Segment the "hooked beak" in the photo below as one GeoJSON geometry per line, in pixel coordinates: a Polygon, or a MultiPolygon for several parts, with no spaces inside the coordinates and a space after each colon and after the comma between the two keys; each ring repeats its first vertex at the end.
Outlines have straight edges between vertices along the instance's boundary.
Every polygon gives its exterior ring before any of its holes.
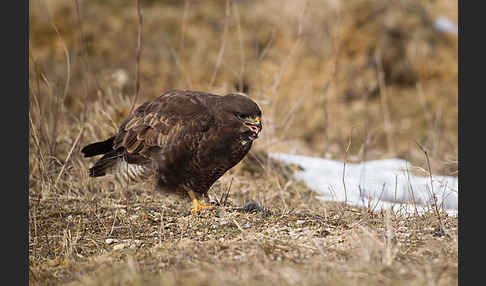
{"type": "Polygon", "coordinates": [[[245,126],[247,126],[254,134],[254,139],[258,138],[259,134],[260,133],[262,129],[262,125],[260,119],[260,117],[256,117],[253,121],[248,121],[244,122],[245,126]]]}

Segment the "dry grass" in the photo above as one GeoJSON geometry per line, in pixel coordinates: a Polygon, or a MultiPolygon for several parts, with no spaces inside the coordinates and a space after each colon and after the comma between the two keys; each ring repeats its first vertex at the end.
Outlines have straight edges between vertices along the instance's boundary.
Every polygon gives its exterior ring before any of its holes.
{"type": "Polygon", "coordinates": [[[285,167],[258,155],[266,152],[283,151],[340,159],[347,162],[392,157],[405,158],[426,171],[457,176],[457,79],[457,36],[438,33],[430,27],[434,17],[444,14],[457,21],[457,2],[451,7],[451,1],[376,1],[362,0],[340,1],[140,1],[143,18],[143,47],[137,50],[139,25],[135,1],[78,1],[30,0],[29,217],[29,277],[32,285],[301,285],[456,285],[458,271],[457,218],[447,217],[436,209],[424,215],[379,212],[316,200],[314,192],[292,177],[292,167],[285,167]],[[108,180],[89,179],[86,171],[92,162],[81,157],[79,150],[85,143],[109,137],[128,113],[137,91],[137,77],[140,83],[138,104],[171,88],[194,89],[220,93],[238,90],[248,93],[263,109],[264,131],[254,147],[255,153],[220,179],[209,193],[214,199],[224,198],[230,186],[227,204],[196,216],[188,215],[190,201],[165,196],[146,185],[130,186],[129,191],[113,187],[108,180]],[[246,213],[237,209],[250,201],[257,201],[266,212],[246,213]]]}
{"type": "MultiPolygon", "coordinates": [[[[274,174],[253,177],[248,174],[233,174],[232,191],[227,205],[195,216],[189,215],[189,202],[163,197],[160,193],[147,191],[140,187],[133,188],[131,198],[127,201],[121,192],[106,190],[75,196],[64,196],[41,200],[31,199],[30,216],[30,260],[31,280],[46,283],[72,282],[68,285],[214,285],[265,285],[272,284],[295,285],[377,285],[451,285],[457,283],[457,218],[442,216],[443,232],[439,232],[440,223],[434,212],[421,216],[372,211],[317,201],[314,193],[298,182],[290,181],[282,188],[279,184],[286,182],[285,178],[274,174]],[[246,213],[238,210],[245,202],[263,195],[258,201],[264,206],[265,212],[246,213]]],[[[226,177],[212,191],[213,197],[220,198],[230,183],[226,177]]],[[[245,173],[246,167],[242,167],[240,172],[245,173]]]]}

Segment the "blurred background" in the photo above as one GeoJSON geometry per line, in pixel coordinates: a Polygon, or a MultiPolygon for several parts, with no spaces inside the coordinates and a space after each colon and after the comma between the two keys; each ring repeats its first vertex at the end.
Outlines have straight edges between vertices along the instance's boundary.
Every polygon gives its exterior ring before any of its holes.
{"type": "MultiPolygon", "coordinates": [[[[220,94],[237,91],[246,93],[262,107],[264,129],[254,148],[268,152],[287,152],[357,162],[364,160],[399,157],[426,168],[425,156],[418,144],[427,150],[433,172],[448,175],[457,175],[458,147],[458,1],[322,0],[297,1],[293,0],[268,1],[246,0],[166,1],[140,0],[143,24],[140,76],[141,93],[137,105],[170,89],[191,89],[220,94]]],[[[79,133],[80,126],[85,126],[79,145],[106,137],[113,133],[128,113],[135,94],[138,20],[136,1],[120,0],[93,1],[33,0],[30,5],[29,58],[30,107],[31,141],[55,161],[64,160],[79,133]]],[[[31,173],[37,167],[31,159],[31,173]]]]}

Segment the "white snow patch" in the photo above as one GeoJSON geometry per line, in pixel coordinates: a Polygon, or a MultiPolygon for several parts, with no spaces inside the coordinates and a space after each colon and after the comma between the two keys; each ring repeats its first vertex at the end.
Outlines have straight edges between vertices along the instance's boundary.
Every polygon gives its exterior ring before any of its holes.
{"type": "Polygon", "coordinates": [[[278,153],[274,153],[269,156],[287,164],[295,164],[301,166],[304,170],[296,172],[296,177],[304,182],[311,188],[321,194],[320,199],[331,201],[345,202],[352,205],[370,207],[375,210],[388,209],[410,213],[416,212],[421,213],[432,208],[435,196],[438,206],[443,209],[450,215],[458,215],[458,177],[432,175],[432,184],[429,176],[422,177],[413,175],[410,171],[412,166],[409,162],[401,159],[389,159],[370,161],[359,163],[346,163],[345,168],[343,162],[313,157],[278,153]],[[343,184],[343,168],[345,172],[343,184]]]}
{"type": "Polygon", "coordinates": [[[434,28],[440,31],[448,33],[457,34],[458,32],[458,25],[448,18],[444,16],[440,16],[435,20],[433,24],[434,28]]]}

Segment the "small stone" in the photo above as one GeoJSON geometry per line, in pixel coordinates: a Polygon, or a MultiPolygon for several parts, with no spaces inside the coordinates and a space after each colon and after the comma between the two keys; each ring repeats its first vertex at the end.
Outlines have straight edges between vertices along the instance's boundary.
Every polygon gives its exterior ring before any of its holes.
{"type": "Polygon", "coordinates": [[[261,212],[264,210],[257,204],[259,203],[254,202],[250,202],[246,204],[245,205],[242,209],[243,211],[248,212],[257,211],[261,212]]]}
{"type": "Polygon", "coordinates": [[[114,239],[110,238],[109,238],[105,240],[105,243],[108,244],[112,244],[114,241],[114,239]]]}
{"type": "Polygon", "coordinates": [[[48,259],[48,265],[52,267],[57,266],[61,263],[61,258],[59,257],[57,257],[53,259],[48,259]]]}
{"type": "Polygon", "coordinates": [[[114,246],[113,245],[113,250],[119,250],[124,249],[126,245],[123,243],[119,243],[121,244],[118,244],[114,246]]]}
{"type": "Polygon", "coordinates": [[[216,217],[218,217],[219,218],[224,216],[225,215],[225,211],[223,210],[218,210],[216,213],[216,217]]]}

